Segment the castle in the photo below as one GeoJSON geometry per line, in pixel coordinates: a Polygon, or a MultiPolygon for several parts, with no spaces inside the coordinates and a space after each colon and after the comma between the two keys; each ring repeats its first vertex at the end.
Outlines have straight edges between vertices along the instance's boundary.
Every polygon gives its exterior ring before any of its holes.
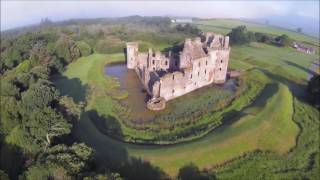
{"type": "Polygon", "coordinates": [[[154,110],[160,110],[165,108],[165,102],[195,90],[202,87],[213,83],[220,84],[225,82],[227,73],[230,49],[229,44],[229,37],[209,32],[202,37],[198,37],[193,40],[189,39],[186,39],[183,46],[183,50],[176,54],[170,52],[166,55],[159,52],[155,52],[150,49],[147,53],[142,53],[138,51],[138,42],[130,42],[126,44],[126,52],[127,68],[135,70],[144,87],[151,98],[147,103],[147,108],[154,110]]]}

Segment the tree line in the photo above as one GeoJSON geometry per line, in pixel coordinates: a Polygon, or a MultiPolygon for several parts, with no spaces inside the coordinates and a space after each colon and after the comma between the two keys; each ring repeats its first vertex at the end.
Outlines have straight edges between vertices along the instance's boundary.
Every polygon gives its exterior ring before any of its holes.
{"type": "Polygon", "coordinates": [[[292,39],[288,36],[285,34],[283,34],[279,36],[275,36],[264,33],[256,32],[252,32],[247,30],[246,26],[242,25],[232,29],[231,32],[227,33],[230,38],[230,43],[233,45],[240,45],[247,44],[254,41],[259,42],[271,44],[276,45],[281,47],[290,46],[292,42],[292,39]]]}

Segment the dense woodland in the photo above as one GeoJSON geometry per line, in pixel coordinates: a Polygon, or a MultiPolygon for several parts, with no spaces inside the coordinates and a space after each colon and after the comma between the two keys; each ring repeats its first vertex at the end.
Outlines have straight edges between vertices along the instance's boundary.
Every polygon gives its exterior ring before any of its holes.
{"type": "MultiPolygon", "coordinates": [[[[126,173],[127,169],[131,169],[130,164],[121,168],[121,175],[117,172],[112,172],[107,169],[100,169],[94,163],[94,150],[77,140],[73,135],[73,130],[79,120],[83,106],[83,102],[77,103],[70,97],[60,95],[59,91],[55,88],[51,80],[55,75],[62,73],[67,65],[82,56],[87,56],[94,52],[105,53],[124,52],[125,41],[132,40],[147,41],[141,43],[141,49],[148,47],[148,42],[168,43],[172,44],[181,41],[184,37],[199,33],[197,29],[191,26],[171,27],[169,18],[152,17],[148,18],[136,17],[96,20],[74,20],[57,23],[53,23],[48,20],[44,21],[38,26],[14,31],[2,32],[1,43],[1,59],[0,63],[1,81],[1,142],[0,157],[1,179],[74,179],[120,179],[131,174],[130,178],[134,178],[131,173],[126,173]]],[[[151,166],[147,163],[141,162],[141,166],[151,166]]]]}
{"type": "MultiPolygon", "coordinates": [[[[140,49],[145,52],[149,46],[161,50],[163,44],[178,44],[186,37],[198,35],[202,32],[195,27],[188,24],[184,25],[172,26],[169,18],[134,16],[114,19],[76,20],[54,23],[49,20],[42,21],[40,25],[13,31],[1,32],[1,53],[0,70],[1,84],[0,169],[0,179],[123,179],[142,179],[142,177],[152,179],[164,179],[169,178],[162,171],[148,163],[138,159],[126,159],[121,166],[112,169],[102,168],[96,163],[94,150],[83,143],[79,142],[73,133],[80,118],[85,102],[76,102],[70,97],[62,95],[52,82],[53,78],[65,71],[66,66],[83,56],[87,56],[93,53],[120,53],[124,51],[126,41],[140,41],[140,49]],[[143,170],[150,169],[149,174],[143,170]]],[[[246,27],[242,26],[234,29],[229,33],[232,44],[239,45],[254,41],[273,43],[273,38],[283,46],[288,45],[290,39],[284,35],[279,37],[270,37],[264,34],[247,32],[246,27]]],[[[195,165],[189,164],[180,169],[178,179],[217,179],[213,172],[199,170],[195,165]]],[[[309,86],[310,92],[319,95],[319,75],[309,86]]]]}

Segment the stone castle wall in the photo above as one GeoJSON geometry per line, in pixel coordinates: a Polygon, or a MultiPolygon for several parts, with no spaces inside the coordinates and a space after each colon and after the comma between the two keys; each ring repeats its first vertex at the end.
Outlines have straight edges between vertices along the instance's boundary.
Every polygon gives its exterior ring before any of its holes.
{"type": "Polygon", "coordinates": [[[152,97],[153,100],[159,98],[166,100],[166,101],[183,95],[204,86],[214,83],[224,83],[226,79],[230,51],[229,42],[229,37],[207,32],[203,42],[199,37],[192,40],[186,38],[183,49],[176,58],[169,53],[169,55],[165,55],[158,52],[153,52],[150,48],[148,53],[138,53],[138,43],[132,42],[127,44],[127,69],[135,69],[136,72],[147,91],[152,97]]]}

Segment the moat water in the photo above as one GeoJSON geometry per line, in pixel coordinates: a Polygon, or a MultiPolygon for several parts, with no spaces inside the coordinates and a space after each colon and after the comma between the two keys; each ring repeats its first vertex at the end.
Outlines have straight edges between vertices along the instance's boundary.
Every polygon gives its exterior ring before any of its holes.
{"type": "MultiPolygon", "coordinates": [[[[105,67],[105,74],[114,78],[120,82],[120,90],[129,92],[128,98],[120,101],[130,108],[132,113],[133,119],[139,122],[140,121],[151,120],[160,115],[168,113],[173,110],[177,110],[178,101],[181,101],[182,98],[175,99],[168,102],[165,110],[159,111],[152,111],[146,108],[146,103],[148,99],[148,96],[135,71],[127,69],[126,64],[122,63],[120,64],[110,64],[105,67]]],[[[219,89],[216,91],[222,91],[235,92],[236,88],[236,80],[230,79],[223,85],[218,85],[220,86],[215,85],[204,87],[183,96],[181,97],[188,98],[195,98],[205,91],[211,88],[219,89]]]]}
{"type": "Polygon", "coordinates": [[[158,114],[158,112],[152,111],[148,109],[147,110],[146,103],[148,100],[148,95],[145,91],[143,86],[140,81],[135,71],[133,70],[127,69],[126,64],[121,63],[123,64],[112,64],[105,66],[105,74],[108,76],[114,77],[116,79],[120,82],[120,90],[123,91],[127,91],[129,95],[127,99],[121,100],[121,103],[125,104],[127,106],[131,109],[133,118],[137,120],[141,120],[152,119],[158,114]]]}

